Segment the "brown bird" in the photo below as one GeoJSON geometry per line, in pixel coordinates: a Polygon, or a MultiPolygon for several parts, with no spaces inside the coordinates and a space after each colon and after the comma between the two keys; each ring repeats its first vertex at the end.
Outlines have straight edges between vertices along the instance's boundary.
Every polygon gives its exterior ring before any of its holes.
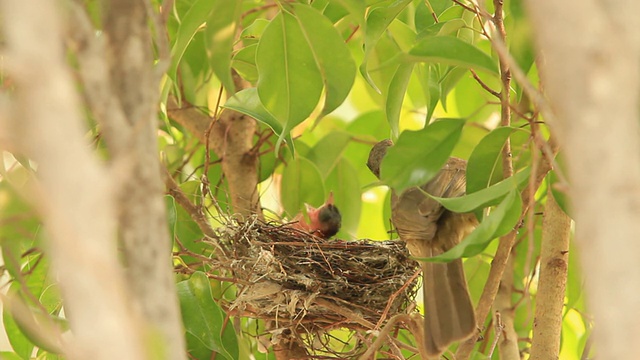
{"type": "MultiPolygon", "coordinates": [[[[409,188],[399,195],[391,192],[392,222],[401,240],[405,241],[412,256],[422,258],[438,255],[450,249],[457,244],[477,226],[477,220],[473,214],[461,214],[448,211],[439,203],[423,193],[423,191],[438,197],[457,197],[465,194],[466,180],[465,174],[466,160],[451,157],[434,178],[420,187],[409,188]]],[[[452,342],[469,338],[477,327],[474,310],[469,294],[461,258],[448,263],[440,263],[422,262],[425,317],[424,323],[425,337],[425,350],[429,356],[439,356],[452,342]]],[[[384,140],[375,145],[371,150],[367,164],[370,170],[379,178],[380,174],[380,165],[388,149],[393,143],[389,140],[384,140]]]]}
{"type": "Polygon", "coordinates": [[[330,193],[328,199],[323,205],[316,209],[310,205],[305,204],[309,222],[307,222],[303,214],[301,213],[295,216],[293,227],[310,233],[323,238],[327,239],[336,234],[340,230],[341,224],[341,215],[338,209],[333,202],[333,193],[330,193]]]}

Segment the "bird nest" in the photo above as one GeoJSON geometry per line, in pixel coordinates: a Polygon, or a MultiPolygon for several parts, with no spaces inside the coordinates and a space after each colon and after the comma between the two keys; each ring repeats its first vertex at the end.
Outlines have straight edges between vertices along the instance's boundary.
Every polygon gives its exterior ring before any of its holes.
{"type": "Polygon", "coordinates": [[[397,241],[376,241],[360,240],[356,241],[326,240],[296,229],[288,225],[265,223],[255,219],[248,222],[232,221],[218,230],[218,238],[211,242],[226,255],[210,260],[215,268],[228,270],[238,286],[238,297],[226,307],[231,314],[268,320],[274,328],[281,330],[280,335],[325,332],[332,329],[369,330],[379,329],[389,319],[395,315],[412,311],[419,271],[418,265],[410,256],[403,242],[397,241]]]}

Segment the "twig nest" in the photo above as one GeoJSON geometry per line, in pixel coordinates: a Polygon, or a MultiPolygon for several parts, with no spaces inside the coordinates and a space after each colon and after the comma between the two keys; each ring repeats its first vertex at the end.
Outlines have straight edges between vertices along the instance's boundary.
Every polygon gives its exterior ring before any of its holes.
{"type": "Polygon", "coordinates": [[[337,327],[353,329],[374,329],[390,317],[403,312],[414,297],[419,270],[417,262],[411,259],[403,241],[355,241],[327,240],[302,232],[287,225],[266,224],[256,220],[252,222],[231,222],[221,231],[218,245],[222,246],[228,258],[221,266],[230,270],[237,281],[239,291],[238,296],[229,309],[242,315],[276,321],[278,326],[293,329],[301,324],[306,331],[328,330],[337,327]]]}

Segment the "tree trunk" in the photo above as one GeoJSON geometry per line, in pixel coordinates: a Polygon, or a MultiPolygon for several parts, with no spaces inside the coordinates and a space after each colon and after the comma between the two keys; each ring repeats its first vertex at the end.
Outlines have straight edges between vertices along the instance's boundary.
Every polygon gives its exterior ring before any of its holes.
{"type": "Polygon", "coordinates": [[[530,3],[529,8],[535,29],[534,33],[541,55],[540,70],[550,102],[557,118],[552,124],[564,146],[571,185],[570,192],[576,224],[576,237],[585,274],[588,299],[596,320],[595,342],[601,359],[629,359],[637,357],[637,351],[632,345],[640,336],[640,268],[637,257],[640,252],[640,137],[640,79],[638,65],[640,61],[640,33],[637,29],[637,15],[640,11],[640,3],[633,1],[565,1],[543,0],[530,3]]]}

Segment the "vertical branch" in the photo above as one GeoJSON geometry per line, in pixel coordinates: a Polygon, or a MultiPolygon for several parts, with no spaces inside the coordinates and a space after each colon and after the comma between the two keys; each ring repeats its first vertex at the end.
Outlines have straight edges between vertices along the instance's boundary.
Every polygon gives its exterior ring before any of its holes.
{"type": "Polygon", "coordinates": [[[557,117],[552,125],[564,146],[571,186],[570,192],[576,225],[576,237],[585,275],[588,300],[599,328],[594,334],[595,344],[602,359],[620,359],[635,358],[638,352],[633,345],[640,336],[640,269],[637,258],[640,251],[640,222],[640,116],[640,35],[637,30],[636,16],[640,11],[640,3],[632,1],[556,1],[542,0],[527,4],[535,30],[536,44],[544,57],[539,70],[557,117]]]}
{"type": "Polygon", "coordinates": [[[514,325],[515,309],[512,302],[513,280],[514,261],[511,253],[508,259],[505,271],[503,273],[493,307],[496,314],[500,314],[501,322],[495,321],[496,324],[500,323],[503,325],[495,328],[502,333],[495,335],[498,337],[498,347],[500,355],[500,359],[505,360],[520,360],[520,354],[518,344],[518,336],[514,325]]]}
{"type": "Polygon", "coordinates": [[[60,19],[56,2],[43,2],[31,0],[8,0],[1,2],[3,17],[4,32],[7,46],[6,60],[8,70],[16,84],[12,131],[16,136],[18,149],[38,163],[39,188],[33,189],[36,205],[43,216],[49,237],[46,247],[62,291],[66,309],[73,334],[69,351],[66,355],[71,359],[145,359],[139,319],[131,308],[124,277],[117,260],[116,245],[116,215],[113,183],[85,141],[79,102],[69,68],[66,63],[60,19]]]}
{"type": "MultiPolygon", "coordinates": [[[[502,322],[504,326],[503,332],[499,344],[499,350],[502,360],[519,359],[520,356],[518,347],[517,334],[514,327],[514,311],[511,299],[511,294],[513,287],[513,275],[514,263],[510,253],[505,269],[502,274],[500,285],[495,300],[494,309],[501,314],[502,322]]],[[[511,126],[510,90],[511,84],[511,72],[508,64],[504,59],[500,59],[499,63],[502,88],[500,93],[501,109],[501,126],[511,126]]],[[[503,7],[503,0],[493,0],[495,11],[492,21],[496,29],[496,34],[499,38],[501,42],[506,44],[506,31],[504,26],[503,7]]],[[[512,158],[510,138],[507,139],[502,150],[502,155],[503,177],[507,178],[512,176],[514,172],[512,158]]],[[[508,235],[501,239],[501,243],[510,243],[511,253],[513,245],[513,235],[508,235]]]]}
{"type": "Polygon", "coordinates": [[[124,122],[112,122],[110,117],[102,118],[100,122],[114,162],[116,174],[121,181],[119,199],[120,230],[128,271],[129,285],[135,297],[135,305],[154,333],[160,334],[167,359],[186,359],[183,331],[173,276],[171,257],[171,242],[163,198],[164,188],[157,146],[157,133],[159,93],[159,79],[154,68],[153,44],[149,26],[149,4],[144,0],[112,0],[104,15],[110,87],[108,96],[112,98],[124,122]]]}
{"type": "Polygon", "coordinates": [[[547,198],[544,215],[540,265],[540,276],[537,295],[531,352],[530,360],[549,359],[555,359],[559,358],[560,343],[562,326],[562,312],[564,304],[565,289],[567,278],[571,219],[562,211],[549,190],[547,198]]]}

